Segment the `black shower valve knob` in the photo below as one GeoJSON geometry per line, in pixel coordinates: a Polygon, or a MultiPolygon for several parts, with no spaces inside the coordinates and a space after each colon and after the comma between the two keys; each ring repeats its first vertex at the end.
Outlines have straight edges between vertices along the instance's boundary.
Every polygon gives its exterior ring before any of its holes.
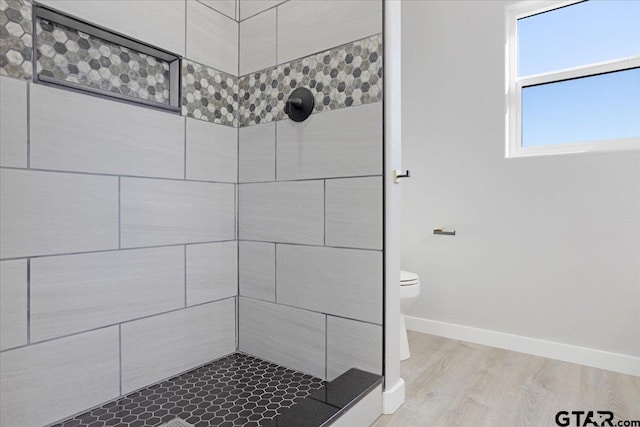
{"type": "Polygon", "coordinates": [[[284,111],[293,121],[300,122],[305,120],[312,112],[314,108],[315,102],[314,96],[308,88],[300,87],[293,91],[285,103],[284,111]]]}

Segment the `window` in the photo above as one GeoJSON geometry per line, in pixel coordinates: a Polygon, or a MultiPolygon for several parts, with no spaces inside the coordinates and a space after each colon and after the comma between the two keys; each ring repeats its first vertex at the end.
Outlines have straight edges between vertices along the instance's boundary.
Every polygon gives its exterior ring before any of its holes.
{"type": "Polygon", "coordinates": [[[574,1],[534,1],[522,2],[507,10],[507,71],[507,157],[605,150],[640,149],[640,0],[598,0],[574,1]]]}

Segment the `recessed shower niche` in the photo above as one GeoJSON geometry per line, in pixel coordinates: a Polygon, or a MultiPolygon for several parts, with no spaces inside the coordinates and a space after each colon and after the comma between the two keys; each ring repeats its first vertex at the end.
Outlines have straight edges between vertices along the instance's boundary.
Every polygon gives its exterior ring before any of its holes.
{"type": "Polygon", "coordinates": [[[36,56],[34,77],[36,82],[58,85],[176,112],[180,112],[180,57],[176,55],[60,13],[34,3],[33,8],[36,56]]]}

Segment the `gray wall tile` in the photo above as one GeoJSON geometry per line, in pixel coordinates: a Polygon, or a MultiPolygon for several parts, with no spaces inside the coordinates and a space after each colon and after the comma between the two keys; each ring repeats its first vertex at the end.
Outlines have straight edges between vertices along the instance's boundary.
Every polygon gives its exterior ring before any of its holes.
{"type": "Polygon", "coordinates": [[[194,61],[237,76],[238,72],[238,22],[198,2],[190,1],[187,4],[187,49],[186,57],[194,61]]]}
{"type": "Polygon", "coordinates": [[[186,175],[187,179],[236,183],[237,179],[238,135],[238,129],[231,127],[207,122],[195,119],[186,119],[186,175]]]}
{"type": "Polygon", "coordinates": [[[111,177],[15,170],[2,170],[0,182],[0,203],[2,238],[0,242],[0,257],[5,258],[110,249],[118,248],[118,178],[111,177]]]}
{"type": "Polygon", "coordinates": [[[0,77],[0,165],[10,167],[27,167],[27,83],[23,81],[6,77],[0,77]]]}
{"type": "Polygon", "coordinates": [[[382,324],[382,253],[377,251],[345,249],[322,247],[310,247],[295,245],[278,245],[276,250],[277,282],[277,302],[310,310],[382,324]]]}
{"type": "Polygon", "coordinates": [[[377,374],[382,374],[382,353],[383,347],[382,326],[331,316],[327,316],[327,379],[331,381],[351,368],[357,368],[377,374]]]}
{"type": "Polygon", "coordinates": [[[91,22],[136,39],[181,55],[185,54],[185,3],[181,1],[159,1],[154,4],[152,16],[149,12],[149,0],[129,0],[125,2],[116,0],[87,0],[83,1],[71,0],[42,0],[41,3],[71,15],[91,22]]]}
{"type": "Polygon", "coordinates": [[[244,21],[240,23],[240,53],[239,74],[243,75],[270,67],[274,66],[277,62],[276,53],[276,9],[274,8],[244,21]]]}
{"type": "Polygon", "coordinates": [[[121,326],[122,342],[122,392],[126,393],[206,363],[235,351],[235,298],[197,306],[124,324],[121,326]]]}
{"type": "Polygon", "coordinates": [[[382,0],[318,0],[314,1],[298,0],[291,0],[278,7],[278,63],[284,62],[311,54],[316,52],[382,32],[382,0]],[[303,15],[307,19],[300,19],[303,15]]]}
{"type": "Polygon", "coordinates": [[[238,259],[237,241],[230,242],[190,245],[186,246],[187,264],[187,304],[192,305],[221,299],[237,295],[238,285],[238,259]]]}
{"type": "Polygon", "coordinates": [[[256,356],[320,378],[325,378],[325,316],[321,314],[298,309],[241,297],[239,309],[239,350],[256,356]]]}
{"type": "Polygon", "coordinates": [[[31,133],[30,142],[31,164],[32,168],[176,178],[184,178],[184,119],[176,115],[163,112],[40,85],[33,85],[31,89],[31,133]]]}
{"type": "Polygon", "coordinates": [[[240,264],[239,275],[239,281],[240,295],[248,297],[275,302],[275,244],[271,243],[241,241],[239,244],[239,260],[240,264]]]}
{"type": "Polygon", "coordinates": [[[31,260],[31,341],[38,341],[100,327],[184,307],[184,249],[180,247],[169,247],[38,258],[31,260]]]}
{"type": "Polygon", "coordinates": [[[197,0],[200,2],[216,10],[221,13],[222,13],[231,18],[237,20],[236,11],[237,7],[236,6],[236,0],[197,0]]]}
{"type": "Polygon", "coordinates": [[[0,350],[2,350],[27,344],[27,260],[0,261],[0,350]]]}
{"type": "Polygon", "coordinates": [[[123,247],[132,247],[228,240],[234,239],[234,215],[235,193],[233,184],[222,184],[127,178],[121,178],[121,238],[123,247]]]}
{"type": "Polygon", "coordinates": [[[294,243],[323,244],[324,236],[323,218],[324,214],[324,181],[305,181],[300,182],[265,183],[257,184],[241,184],[239,190],[239,239],[294,243]]]}
{"type": "Polygon", "coordinates": [[[312,114],[305,122],[295,122],[291,120],[278,121],[277,126],[277,180],[305,179],[329,177],[345,177],[382,174],[383,131],[382,114],[382,103],[376,102],[371,104],[325,112],[321,114],[312,114]]]}
{"type": "Polygon", "coordinates": [[[275,181],[275,151],[276,143],[275,122],[257,125],[248,127],[239,128],[239,182],[275,181]]]}
{"type": "Polygon", "coordinates": [[[326,181],[326,246],[341,246],[353,248],[382,249],[382,236],[383,232],[382,215],[383,206],[382,183],[382,177],[366,177],[368,178],[334,179],[326,181]]]}
{"type": "Polygon", "coordinates": [[[284,2],[285,0],[262,0],[258,1],[254,0],[240,0],[240,19],[243,20],[255,15],[265,10],[284,2]]]}
{"type": "Polygon", "coordinates": [[[119,396],[119,359],[118,326],[103,329],[35,345],[7,351],[0,354],[0,425],[8,427],[43,426],[119,396]]]}

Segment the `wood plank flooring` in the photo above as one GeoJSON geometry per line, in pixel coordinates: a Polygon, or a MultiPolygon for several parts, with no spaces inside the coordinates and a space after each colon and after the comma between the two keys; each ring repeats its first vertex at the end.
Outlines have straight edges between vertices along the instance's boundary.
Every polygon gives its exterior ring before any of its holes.
{"type": "MultiPolygon", "coordinates": [[[[616,420],[640,420],[640,377],[632,376],[580,365],[409,331],[409,338],[412,357],[401,364],[401,374],[406,383],[406,402],[395,414],[380,417],[372,426],[377,427],[400,427],[419,426],[450,427],[556,426],[555,418],[557,411],[589,411],[608,410],[613,412],[616,420]]],[[[576,426],[575,417],[570,425],[576,426]]]]}

